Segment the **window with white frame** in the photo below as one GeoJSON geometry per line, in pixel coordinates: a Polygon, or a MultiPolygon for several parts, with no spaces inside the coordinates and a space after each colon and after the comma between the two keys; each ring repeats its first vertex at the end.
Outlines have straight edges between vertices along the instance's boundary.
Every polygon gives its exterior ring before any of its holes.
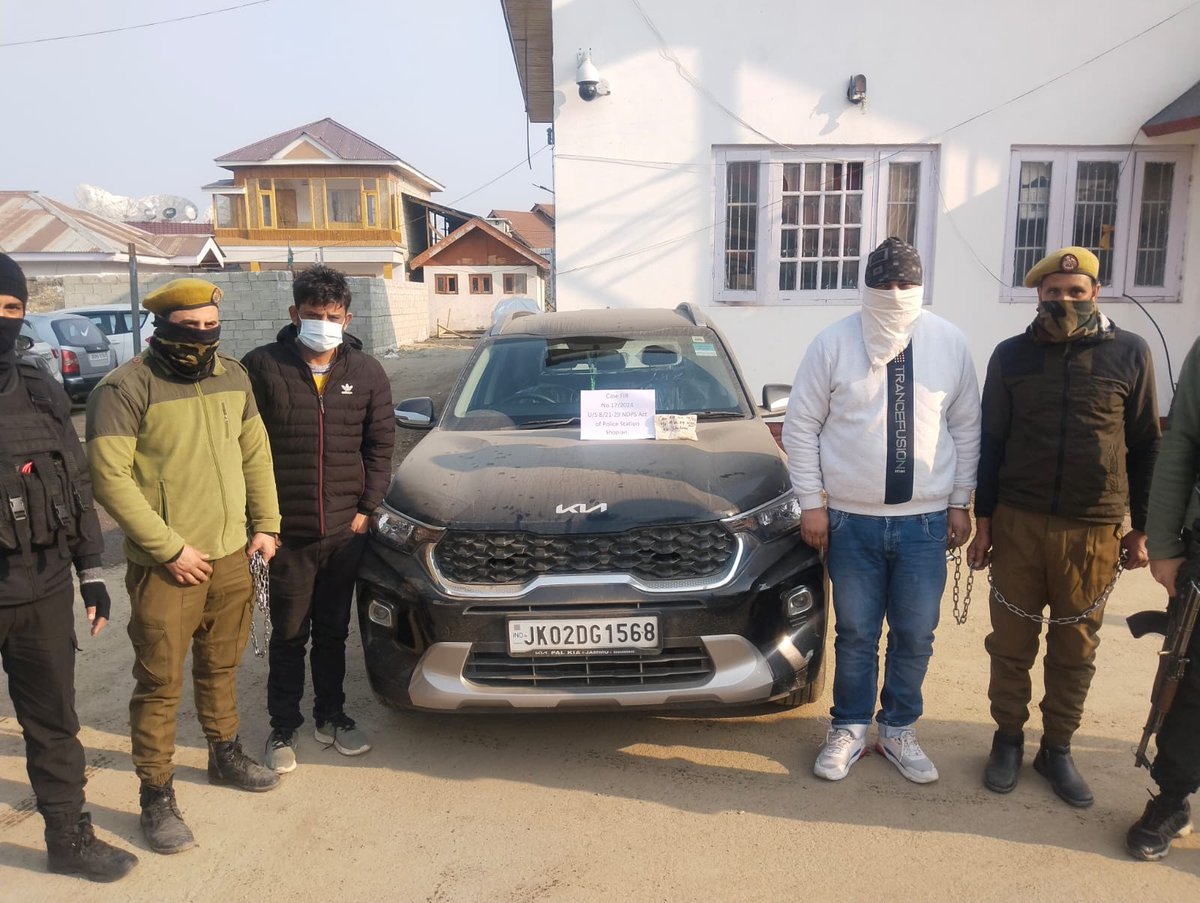
{"type": "Polygon", "coordinates": [[[1035,297],[1037,290],[1022,288],[1023,276],[1041,257],[1059,247],[1075,245],[1090,249],[1100,258],[1101,296],[1117,297],[1126,294],[1143,301],[1173,301],[1179,299],[1190,153],[1182,148],[1104,148],[1022,147],[1013,149],[1009,194],[1009,221],[1006,236],[1003,298],[1015,301],[1035,297]]]}
{"type": "Polygon", "coordinates": [[[882,239],[894,235],[913,243],[923,255],[926,273],[931,272],[936,188],[936,149],[919,147],[813,147],[787,149],[730,147],[715,149],[718,191],[715,275],[715,300],[729,303],[855,303],[860,297],[860,276],[864,259],[882,239]]]}

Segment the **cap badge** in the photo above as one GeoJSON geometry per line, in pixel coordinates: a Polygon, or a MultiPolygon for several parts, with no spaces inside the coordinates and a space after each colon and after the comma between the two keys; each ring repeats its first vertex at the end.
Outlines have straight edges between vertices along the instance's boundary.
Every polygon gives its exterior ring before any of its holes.
{"type": "Polygon", "coordinates": [[[1059,261],[1059,266],[1062,271],[1069,272],[1076,270],[1079,266],[1079,262],[1076,256],[1072,254],[1064,254],[1059,261]]]}

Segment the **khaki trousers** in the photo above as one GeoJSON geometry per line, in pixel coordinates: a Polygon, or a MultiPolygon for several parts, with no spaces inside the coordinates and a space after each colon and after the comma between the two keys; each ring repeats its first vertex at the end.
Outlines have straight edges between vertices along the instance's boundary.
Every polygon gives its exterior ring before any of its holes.
{"type": "Polygon", "coordinates": [[[164,567],[149,568],[129,562],[126,578],[132,609],[128,631],[136,653],[133,674],[136,684],[130,703],[132,757],[138,776],[145,783],[162,786],[173,776],[177,713],[183,690],[183,669],[190,645],[193,657],[193,679],[196,713],[209,743],[233,739],[239,732],[235,675],[249,635],[253,587],[245,554],[240,551],[212,562],[213,573],[206,582],[197,586],[180,586],[164,567]]]}
{"type": "MultiPolygon", "coordinates": [[[[998,505],[991,522],[992,574],[995,587],[1015,607],[1033,614],[1060,618],[1079,614],[1091,605],[1112,578],[1119,556],[1120,526],[1100,525],[1035,513],[998,505]]],[[[1104,606],[1075,624],[1048,625],[1044,661],[1045,694],[1041,702],[1045,743],[1065,747],[1079,727],[1092,676],[1104,606]]],[[[1014,614],[998,601],[993,591],[990,601],[992,631],[984,643],[992,661],[989,691],[991,714],[1001,732],[1012,735],[1019,734],[1028,718],[1031,693],[1030,672],[1038,652],[1042,624],[1014,614]]]]}

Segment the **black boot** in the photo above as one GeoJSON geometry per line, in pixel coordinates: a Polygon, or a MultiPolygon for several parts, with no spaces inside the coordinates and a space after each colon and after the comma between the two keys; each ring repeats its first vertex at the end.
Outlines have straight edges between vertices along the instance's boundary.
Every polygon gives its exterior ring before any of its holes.
{"type": "Polygon", "coordinates": [[[1069,745],[1061,746],[1052,746],[1043,741],[1034,762],[1034,769],[1049,781],[1053,790],[1063,800],[1076,808],[1087,808],[1093,805],[1094,797],[1088,785],[1074,765],[1069,745]]]}
{"type": "Polygon", "coordinates": [[[1190,806],[1184,797],[1161,794],[1149,801],[1140,820],[1129,829],[1125,843],[1127,851],[1135,858],[1146,861],[1156,861],[1162,859],[1169,851],[1172,840],[1191,833],[1190,806]]]}
{"type": "Polygon", "coordinates": [[[273,789],[280,783],[280,777],[275,772],[260,765],[245,754],[237,737],[232,740],[209,744],[208,775],[210,783],[221,785],[230,785],[253,792],[261,792],[273,789]]]}
{"type": "Polygon", "coordinates": [[[177,804],[172,779],[163,786],[142,783],[140,794],[141,816],[140,821],[144,836],[153,851],[165,854],[177,853],[191,848],[196,844],[192,833],[183,820],[177,804]]]}
{"type": "Polygon", "coordinates": [[[1009,793],[1014,789],[1017,783],[1024,753],[1024,734],[1009,735],[997,730],[994,734],[991,749],[985,770],[983,782],[986,788],[997,793],[1009,793]]]}
{"type": "Polygon", "coordinates": [[[66,817],[47,816],[45,833],[49,871],[58,874],[77,874],[90,880],[100,882],[111,882],[123,877],[139,862],[135,855],[106,843],[95,836],[89,812],[66,817]]]}

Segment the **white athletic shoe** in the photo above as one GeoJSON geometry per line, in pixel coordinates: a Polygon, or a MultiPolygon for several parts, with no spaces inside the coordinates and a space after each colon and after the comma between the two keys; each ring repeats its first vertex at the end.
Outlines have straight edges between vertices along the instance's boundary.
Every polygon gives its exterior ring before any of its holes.
{"type": "Polygon", "coordinates": [[[865,741],[868,725],[862,724],[853,724],[829,729],[827,733],[826,741],[815,762],[813,770],[816,776],[832,781],[840,780],[846,777],[850,768],[866,751],[865,741]]]}
{"type": "Polygon", "coordinates": [[[894,764],[903,776],[915,783],[921,784],[936,782],[939,777],[937,769],[921,748],[912,726],[896,727],[880,724],[879,729],[879,738],[875,749],[894,764]]]}

